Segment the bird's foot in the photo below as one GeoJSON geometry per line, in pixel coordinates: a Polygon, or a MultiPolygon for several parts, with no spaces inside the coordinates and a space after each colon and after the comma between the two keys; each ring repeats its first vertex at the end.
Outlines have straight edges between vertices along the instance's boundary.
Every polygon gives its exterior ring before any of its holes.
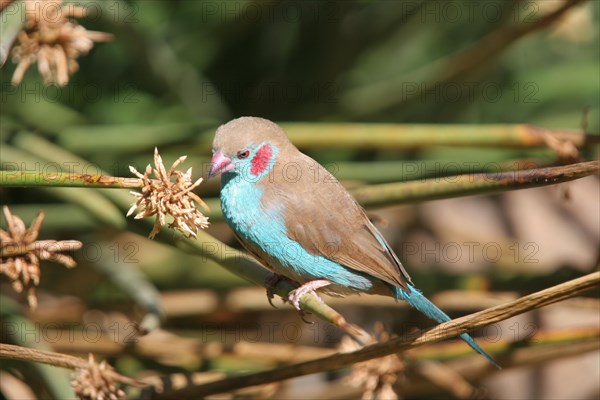
{"type": "Polygon", "coordinates": [[[324,302],[316,292],[317,289],[330,285],[332,283],[328,280],[324,279],[319,279],[317,280],[310,281],[297,288],[289,293],[288,297],[288,301],[300,312],[302,317],[304,313],[300,306],[300,300],[304,294],[309,293],[313,294],[320,302],[324,302]]]}
{"type": "Polygon", "coordinates": [[[279,282],[283,280],[289,280],[285,276],[273,273],[272,275],[265,279],[265,283],[264,284],[266,288],[266,292],[269,303],[273,308],[278,308],[273,304],[273,300],[275,295],[273,291],[274,286],[279,282]]]}

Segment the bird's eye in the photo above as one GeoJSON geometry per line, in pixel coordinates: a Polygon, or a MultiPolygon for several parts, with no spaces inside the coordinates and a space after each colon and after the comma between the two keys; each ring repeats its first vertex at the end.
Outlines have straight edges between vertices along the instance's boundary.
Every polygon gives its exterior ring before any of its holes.
{"type": "Polygon", "coordinates": [[[248,157],[249,155],[249,151],[247,150],[243,151],[241,151],[237,153],[237,157],[240,159],[244,159],[248,157]]]}

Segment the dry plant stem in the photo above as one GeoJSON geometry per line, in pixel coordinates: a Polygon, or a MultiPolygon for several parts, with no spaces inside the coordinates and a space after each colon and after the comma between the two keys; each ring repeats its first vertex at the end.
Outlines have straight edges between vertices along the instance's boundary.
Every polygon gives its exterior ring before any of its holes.
{"type": "Polygon", "coordinates": [[[74,369],[86,367],[87,363],[84,359],[64,354],[54,353],[8,344],[0,344],[0,358],[41,363],[69,369],[74,369]]]}
{"type": "Polygon", "coordinates": [[[154,397],[161,399],[176,399],[197,398],[212,394],[226,392],[250,386],[265,384],[315,373],[339,369],[355,363],[407,350],[411,348],[452,338],[469,331],[504,320],[531,310],[569,298],[599,286],[600,282],[600,272],[595,272],[587,275],[523,297],[511,302],[441,324],[431,329],[422,331],[400,338],[369,346],[354,352],[334,355],[301,363],[280,367],[276,369],[262,372],[234,377],[198,386],[191,386],[154,397]]]}
{"type": "Polygon", "coordinates": [[[61,172],[54,172],[46,174],[40,174],[39,172],[17,171],[0,171],[0,184],[3,186],[23,186],[32,187],[36,186],[53,187],[86,187],[109,188],[142,188],[144,184],[143,180],[138,178],[126,178],[101,175],[79,174],[72,174],[61,172]]]}
{"type": "MultiPolygon", "coordinates": [[[[306,361],[331,355],[336,353],[336,349],[311,346],[301,346],[294,344],[240,341],[231,348],[228,353],[220,353],[216,354],[204,348],[201,340],[173,337],[170,346],[172,354],[180,354],[187,350],[190,344],[198,351],[192,351],[205,359],[216,359],[223,354],[227,357],[254,358],[271,363],[288,363],[306,361]]],[[[157,352],[162,354],[163,348],[162,341],[157,336],[148,336],[136,343],[126,344],[114,341],[110,335],[102,336],[98,341],[91,343],[82,337],[69,337],[69,330],[53,329],[48,329],[48,336],[61,338],[51,344],[56,351],[71,354],[86,354],[90,352],[108,357],[118,355],[127,349],[132,355],[149,358],[156,357],[157,352]]],[[[535,348],[553,346],[563,346],[569,343],[596,342],[600,347],[600,330],[591,328],[575,328],[544,331],[537,332],[534,336],[528,337],[529,347],[535,348]]],[[[449,362],[469,356],[479,359],[473,352],[460,341],[444,342],[423,347],[419,347],[406,352],[407,359],[414,361],[425,361],[432,360],[442,362],[449,362]]],[[[487,346],[487,350],[497,354],[511,351],[513,343],[503,339],[487,346]]]]}
{"type": "MultiPolygon", "coordinates": [[[[38,241],[38,242],[30,244],[24,246],[20,245],[10,245],[6,247],[0,248],[0,257],[13,257],[22,256],[37,250],[43,249],[45,245],[48,245],[51,249],[53,245],[58,246],[55,241],[38,241]]],[[[61,250],[70,250],[68,251],[78,250],[81,246],[81,242],[74,240],[66,240],[60,242],[61,250]]]]}
{"type": "MultiPolygon", "coordinates": [[[[594,339],[581,342],[568,341],[532,347],[528,344],[524,347],[511,348],[504,361],[506,366],[515,367],[543,365],[553,361],[568,357],[574,357],[591,352],[600,350],[600,345],[597,334],[594,339]]],[[[489,375],[491,370],[486,367],[487,361],[474,354],[472,356],[444,362],[446,366],[469,382],[476,384],[489,375]]],[[[327,400],[351,399],[359,398],[363,392],[361,387],[349,388],[345,378],[340,378],[316,394],[316,398],[327,400]]],[[[414,375],[410,380],[397,383],[398,392],[407,397],[431,398],[434,390],[430,381],[419,375],[414,375]]],[[[187,375],[187,381],[198,382],[200,376],[205,381],[209,379],[213,381],[217,378],[208,378],[207,373],[195,372],[187,375]]],[[[176,374],[161,377],[163,382],[181,382],[181,374],[176,374]]],[[[267,352],[272,355],[272,349],[267,352]]],[[[263,351],[261,355],[268,354],[263,351]]],[[[255,357],[261,358],[260,354],[255,357]]]]}
{"type": "Polygon", "coordinates": [[[365,186],[352,190],[352,194],[360,204],[366,207],[372,207],[429,200],[448,198],[467,195],[484,194],[552,185],[577,179],[598,173],[600,169],[600,161],[597,160],[563,166],[484,174],[470,174],[428,179],[420,181],[415,181],[365,186]]]}
{"type": "MultiPolygon", "coordinates": [[[[577,356],[600,350],[600,345],[596,337],[596,340],[579,343],[568,342],[540,347],[532,347],[512,348],[510,353],[506,357],[504,364],[511,367],[522,367],[542,365],[564,358],[577,356]]],[[[477,385],[490,374],[490,369],[486,368],[487,361],[474,355],[471,357],[454,360],[443,363],[449,368],[468,382],[477,385]]],[[[448,396],[432,387],[431,381],[419,375],[415,375],[409,380],[396,385],[397,390],[406,398],[447,398],[448,396]]],[[[350,399],[359,398],[362,392],[361,388],[349,389],[347,383],[340,379],[336,382],[332,382],[326,390],[316,394],[316,397],[325,400],[338,400],[342,398],[350,399]],[[338,395],[341,390],[343,396],[338,395]]],[[[469,397],[474,400],[480,397],[469,397]]]]}
{"type": "MultiPolygon", "coordinates": [[[[63,354],[38,350],[14,345],[0,343],[0,358],[39,363],[75,370],[88,367],[88,362],[81,358],[63,354]]],[[[113,380],[130,386],[141,387],[147,384],[133,379],[114,372],[110,375],[113,380]]]]}

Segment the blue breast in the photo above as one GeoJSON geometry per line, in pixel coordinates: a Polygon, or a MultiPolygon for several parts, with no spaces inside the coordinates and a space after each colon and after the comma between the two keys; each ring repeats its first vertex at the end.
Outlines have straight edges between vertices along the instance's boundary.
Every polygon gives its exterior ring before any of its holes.
{"type": "Polygon", "coordinates": [[[303,283],[316,279],[327,279],[334,283],[338,288],[329,288],[342,293],[350,291],[367,292],[373,288],[372,278],[343,266],[324,257],[312,255],[297,242],[288,237],[283,217],[280,208],[273,206],[268,208],[263,205],[261,200],[264,188],[262,186],[241,178],[232,173],[227,173],[222,176],[221,203],[224,216],[228,224],[242,240],[261,253],[263,260],[277,273],[285,276],[299,283],[303,283]]]}

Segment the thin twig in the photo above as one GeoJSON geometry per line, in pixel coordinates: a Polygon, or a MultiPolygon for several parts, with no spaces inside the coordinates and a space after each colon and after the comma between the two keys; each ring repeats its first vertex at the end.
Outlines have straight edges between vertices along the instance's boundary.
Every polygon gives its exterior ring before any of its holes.
{"type": "MultiPolygon", "coordinates": [[[[0,358],[39,363],[75,370],[86,368],[90,364],[86,360],[76,357],[64,354],[39,350],[13,345],[0,343],[0,358]]],[[[145,386],[147,384],[122,375],[112,371],[110,374],[113,380],[124,384],[139,387],[145,386]]]]}
{"type": "Polygon", "coordinates": [[[142,188],[144,184],[143,180],[138,178],[126,178],[101,175],[81,174],[74,174],[62,172],[54,172],[46,173],[27,171],[0,171],[0,185],[5,186],[20,186],[35,187],[39,186],[48,187],[86,187],[109,188],[142,188]]]}
{"type": "Polygon", "coordinates": [[[51,365],[64,368],[73,369],[83,368],[88,364],[85,360],[80,358],[64,354],[48,352],[9,344],[0,344],[0,358],[10,359],[24,361],[34,362],[51,365]]]}
{"type": "Polygon", "coordinates": [[[331,356],[256,373],[237,376],[198,386],[191,385],[179,390],[168,392],[155,397],[159,399],[178,399],[197,398],[217,393],[227,392],[245,387],[270,383],[315,373],[339,369],[355,363],[381,357],[426,344],[437,342],[458,336],[463,333],[507,319],[516,315],[557,302],[589,290],[600,285],[600,272],[595,272],[587,275],[523,297],[511,302],[441,324],[431,329],[419,331],[404,338],[393,339],[389,341],[369,346],[351,353],[337,354],[331,356]]]}
{"type": "MultiPolygon", "coordinates": [[[[556,360],[568,357],[572,357],[600,350],[600,344],[597,334],[594,340],[574,341],[552,343],[542,346],[532,346],[533,343],[524,343],[522,347],[512,347],[503,361],[506,367],[521,367],[543,365],[556,360]]],[[[475,355],[473,357],[451,360],[443,364],[472,384],[477,384],[489,374],[491,370],[486,367],[487,360],[475,355]]],[[[404,397],[430,398],[435,394],[443,392],[434,388],[430,380],[417,375],[411,375],[411,379],[396,384],[397,392],[404,397]]],[[[359,398],[363,391],[361,387],[351,388],[343,378],[329,384],[323,391],[315,393],[313,397],[325,400],[336,400],[342,398],[359,398]]],[[[441,398],[445,396],[435,396],[441,398]]]]}
{"type": "Polygon", "coordinates": [[[578,179],[590,175],[597,174],[600,170],[600,161],[592,161],[562,166],[496,173],[474,174],[469,174],[407,182],[373,185],[356,188],[351,192],[358,202],[365,207],[371,207],[448,198],[470,195],[485,194],[530,188],[547,186],[578,179]]]}

